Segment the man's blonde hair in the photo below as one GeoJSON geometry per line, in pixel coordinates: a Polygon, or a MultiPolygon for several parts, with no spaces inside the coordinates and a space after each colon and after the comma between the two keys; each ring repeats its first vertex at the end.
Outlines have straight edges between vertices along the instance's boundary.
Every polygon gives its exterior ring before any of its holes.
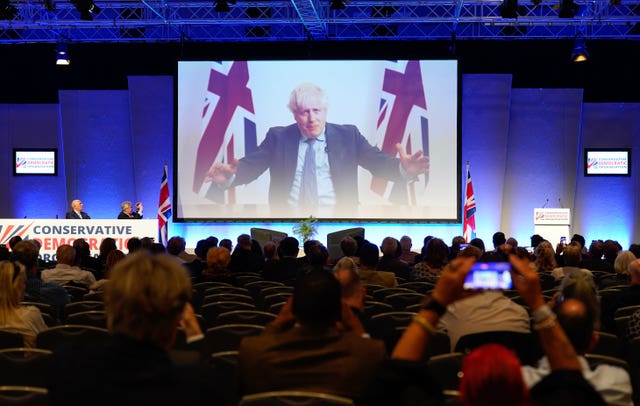
{"type": "Polygon", "coordinates": [[[116,264],[111,273],[109,282],[105,289],[105,303],[109,331],[113,334],[122,334],[131,338],[165,348],[173,343],[177,326],[186,303],[190,300],[192,291],[191,282],[183,268],[165,255],[151,256],[143,252],[130,255],[116,264]]]}

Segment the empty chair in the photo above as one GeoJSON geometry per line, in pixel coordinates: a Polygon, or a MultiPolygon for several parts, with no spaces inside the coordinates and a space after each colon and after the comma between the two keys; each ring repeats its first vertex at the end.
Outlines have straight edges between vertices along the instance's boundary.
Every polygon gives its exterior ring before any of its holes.
{"type": "Polygon", "coordinates": [[[410,289],[418,293],[426,294],[428,292],[434,289],[435,285],[433,283],[427,282],[419,282],[413,281],[415,282],[409,282],[403,283],[398,285],[399,288],[403,288],[410,289]]]}
{"type": "Polygon", "coordinates": [[[264,326],[252,324],[229,324],[212,327],[206,330],[205,339],[207,350],[210,353],[226,351],[237,351],[239,348],[240,342],[243,338],[260,334],[264,330],[264,326]]]}
{"type": "Polygon", "coordinates": [[[264,298],[263,301],[263,309],[269,309],[273,304],[280,303],[286,303],[289,298],[293,294],[289,293],[275,293],[264,298]]]}
{"type": "Polygon", "coordinates": [[[424,299],[424,295],[417,293],[397,293],[386,296],[384,299],[384,302],[390,304],[395,310],[400,311],[404,311],[408,306],[418,304],[424,299]]]}
{"type": "Polygon", "coordinates": [[[375,284],[364,284],[364,288],[365,288],[367,294],[373,296],[373,293],[378,290],[386,289],[384,286],[375,284]]]}
{"type": "Polygon", "coordinates": [[[248,395],[243,396],[238,404],[240,406],[353,406],[354,404],[351,399],[334,395],[314,392],[296,391],[275,391],[271,392],[266,392],[248,395]]]}
{"type": "Polygon", "coordinates": [[[232,293],[246,295],[250,295],[249,291],[246,288],[234,286],[215,286],[207,288],[204,292],[204,296],[214,295],[215,294],[232,293]]]}
{"type": "Polygon", "coordinates": [[[203,305],[211,303],[225,301],[229,301],[242,302],[250,304],[255,304],[253,297],[246,295],[234,293],[220,293],[216,294],[210,295],[204,297],[203,301],[203,305]]]}
{"type": "Polygon", "coordinates": [[[383,313],[392,312],[394,309],[390,304],[382,302],[372,301],[365,301],[364,310],[364,315],[368,318],[374,315],[383,313]]]}
{"type": "Polygon", "coordinates": [[[631,306],[621,307],[617,309],[616,310],[614,314],[614,318],[627,316],[631,316],[635,311],[640,310],[640,305],[633,305],[635,306],[631,306]]]}
{"type": "Polygon", "coordinates": [[[406,328],[416,314],[411,312],[388,312],[375,315],[373,315],[370,319],[365,321],[365,330],[374,338],[383,340],[388,354],[390,354],[400,335],[401,331],[398,331],[397,328],[406,328]]]}
{"type": "Polygon", "coordinates": [[[289,286],[274,286],[265,288],[258,292],[256,299],[256,303],[258,307],[265,308],[263,304],[264,304],[264,298],[271,295],[280,293],[284,293],[293,294],[293,287],[289,286]]]}
{"type": "Polygon", "coordinates": [[[375,301],[380,301],[384,302],[385,297],[386,297],[392,294],[401,293],[416,293],[410,289],[404,288],[385,288],[383,289],[377,290],[373,293],[373,297],[375,301]]]}
{"type": "Polygon", "coordinates": [[[42,387],[22,386],[0,386],[0,405],[12,405],[35,406],[48,406],[48,390],[42,387]]]}
{"type": "Polygon", "coordinates": [[[0,348],[6,348],[23,347],[24,343],[22,335],[18,333],[10,331],[0,329],[0,348]]]}
{"type": "Polygon", "coordinates": [[[196,290],[197,294],[201,297],[204,297],[204,293],[207,289],[215,287],[226,286],[234,286],[230,284],[225,282],[208,281],[210,282],[203,282],[197,283],[192,285],[192,288],[196,290]]]}
{"type": "MultiPolygon", "coordinates": [[[[437,355],[430,358],[427,363],[429,370],[433,372],[432,376],[436,379],[443,389],[448,390],[457,390],[459,387],[464,356],[464,354],[459,352],[454,352],[447,354],[437,355]]],[[[495,394],[499,397],[499,392],[495,394]]]]}
{"type": "Polygon", "coordinates": [[[238,382],[236,378],[236,374],[238,361],[238,351],[224,351],[211,354],[211,365],[219,372],[218,375],[221,380],[217,382],[224,394],[225,401],[226,401],[224,406],[237,406],[238,402],[238,382]]]}
{"type": "Polygon", "coordinates": [[[48,350],[33,348],[9,348],[0,350],[0,382],[4,385],[28,386],[47,387],[47,382],[46,378],[53,353],[48,350]]]}
{"type": "Polygon", "coordinates": [[[106,312],[103,310],[91,310],[93,311],[88,311],[76,313],[71,314],[67,316],[66,321],[67,324],[80,325],[95,326],[93,327],[107,328],[107,321],[106,312]]]}
{"type": "Polygon", "coordinates": [[[285,286],[283,283],[275,281],[257,280],[259,281],[253,281],[245,284],[244,287],[249,290],[252,297],[256,298],[260,291],[269,287],[280,286],[285,286]]]}
{"type": "Polygon", "coordinates": [[[228,301],[220,301],[222,302],[209,303],[205,305],[200,309],[200,313],[204,319],[208,327],[213,327],[219,314],[232,311],[239,310],[256,310],[255,306],[252,304],[242,302],[228,301]]]}
{"type": "Polygon", "coordinates": [[[216,325],[233,324],[255,324],[264,326],[277,318],[274,314],[266,312],[254,310],[238,310],[236,311],[226,312],[219,315],[216,321],[216,325]]]}
{"type": "Polygon", "coordinates": [[[263,281],[264,279],[260,276],[256,274],[256,275],[249,274],[245,275],[241,275],[235,274],[233,275],[235,276],[239,286],[246,287],[246,285],[250,283],[255,282],[263,281]]]}
{"type": "Polygon", "coordinates": [[[64,313],[65,317],[72,314],[77,313],[96,310],[104,310],[105,306],[104,307],[104,302],[98,301],[78,301],[80,302],[69,303],[65,305],[64,309],[64,313]]]}
{"type": "Polygon", "coordinates": [[[53,351],[64,345],[72,345],[82,343],[94,343],[99,344],[110,338],[107,329],[90,326],[70,325],[63,325],[50,328],[39,333],[36,337],[36,347],[53,351]]]}

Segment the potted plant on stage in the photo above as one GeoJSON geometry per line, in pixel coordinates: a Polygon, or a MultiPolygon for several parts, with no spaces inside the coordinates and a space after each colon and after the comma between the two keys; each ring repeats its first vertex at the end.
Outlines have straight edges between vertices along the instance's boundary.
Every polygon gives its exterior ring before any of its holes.
{"type": "Polygon", "coordinates": [[[309,217],[298,222],[293,228],[293,232],[297,237],[303,241],[303,243],[313,238],[313,236],[317,234],[317,218],[310,216],[309,217]]]}

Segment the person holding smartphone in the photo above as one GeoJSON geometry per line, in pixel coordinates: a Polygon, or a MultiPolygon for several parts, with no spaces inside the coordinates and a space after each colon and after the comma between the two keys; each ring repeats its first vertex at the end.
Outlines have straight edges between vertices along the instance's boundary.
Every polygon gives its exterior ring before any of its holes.
{"type": "Polygon", "coordinates": [[[121,204],[121,211],[117,217],[119,219],[143,219],[143,207],[141,202],[137,202],[135,206],[137,211],[133,211],[132,203],[129,201],[123,201],[121,204]]]}

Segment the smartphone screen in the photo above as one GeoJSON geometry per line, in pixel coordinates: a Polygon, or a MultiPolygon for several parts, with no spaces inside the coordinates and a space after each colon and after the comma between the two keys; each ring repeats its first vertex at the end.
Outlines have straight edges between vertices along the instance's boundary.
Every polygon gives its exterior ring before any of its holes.
{"type": "Polygon", "coordinates": [[[467,276],[463,285],[464,289],[471,290],[499,290],[512,289],[513,287],[510,271],[510,262],[475,262],[473,265],[471,270],[467,276]]]}

